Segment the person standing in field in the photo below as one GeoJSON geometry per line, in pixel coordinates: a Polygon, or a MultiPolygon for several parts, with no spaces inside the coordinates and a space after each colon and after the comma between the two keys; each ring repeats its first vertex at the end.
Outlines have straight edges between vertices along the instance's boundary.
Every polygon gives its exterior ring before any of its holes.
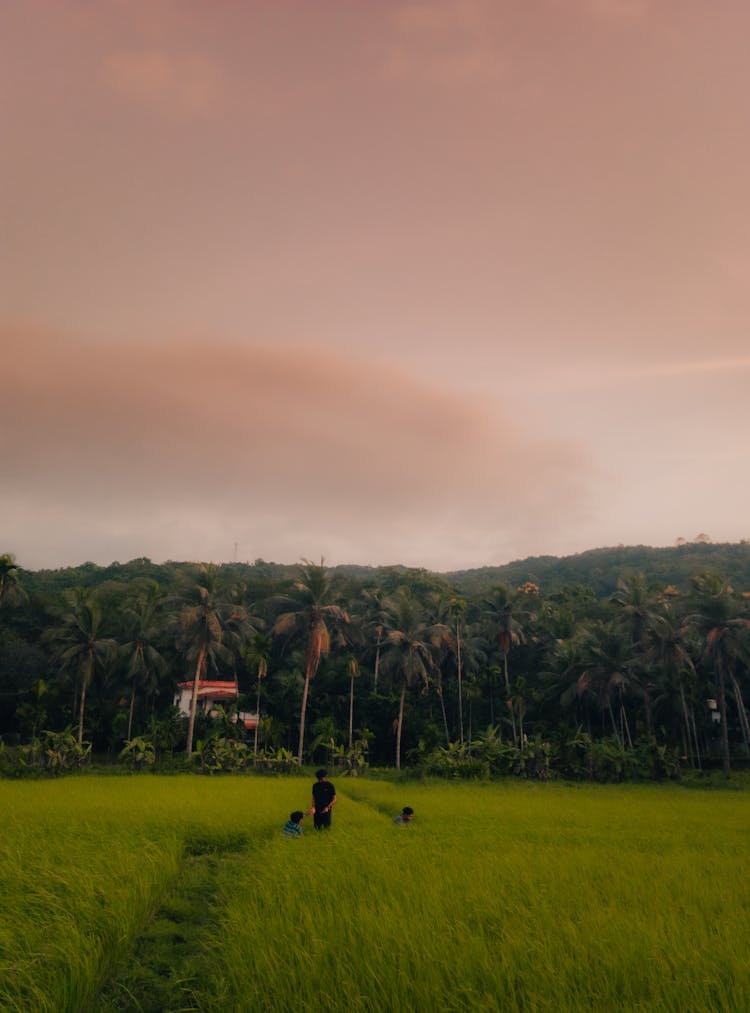
{"type": "Polygon", "coordinates": [[[394,818],[393,823],[399,825],[407,825],[412,821],[414,814],[413,808],[409,806],[405,806],[400,814],[394,818]]]}
{"type": "Polygon", "coordinates": [[[314,817],[314,826],[316,830],[329,829],[331,825],[331,810],[337,799],[334,786],[327,778],[327,772],[324,768],[316,771],[316,781],[313,785],[312,792],[312,807],[310,812],[314,817]]]}

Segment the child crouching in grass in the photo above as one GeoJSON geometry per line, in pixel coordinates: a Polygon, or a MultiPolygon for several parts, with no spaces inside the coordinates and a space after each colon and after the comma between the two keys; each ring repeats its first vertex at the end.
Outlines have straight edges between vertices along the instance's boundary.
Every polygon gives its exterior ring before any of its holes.
{"type": "Polygon", "coordinates": [[[305,815],[304,812],[298,810],[291,813],[288,821],[287,821],[282,829],[282,833],[287,836],[302,836],[302,830],[300,824],[305,815]]]}

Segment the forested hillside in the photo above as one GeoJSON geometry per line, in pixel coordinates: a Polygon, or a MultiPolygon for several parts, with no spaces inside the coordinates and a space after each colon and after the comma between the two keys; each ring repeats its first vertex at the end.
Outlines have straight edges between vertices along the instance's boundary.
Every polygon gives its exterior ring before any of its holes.
{"type": "Polygon", "coordinates": [[[137,559],[104,567],[90,563],[67,569],[27,572],[9,555],[0,557],[0,733],[5,743],[29,750],[32,765],[57,752],[50,737],[67,729],[69,740],[112,758],[137,746],[139,763],[185,752],[205,768],[222,769],[230,762],[288,766],[301,761],[326,762],[355,771],[366,762],[471,776],[502,769],[530,776],[620,777],[638,771],[664,777],[679,765],[744,762],[750,752],[750,727],[744,702],[750,689],[750,546],[698,542],[665,549],[634,547],[595,550],[566,558],[538,557],[500,567],[441,574],[411,568],[273,564],[262,560],[218,566],[137,559]],[[198,703],[197,686],[216,679],[237,684],[240,697],[210,715],[198,703]],[[180,682],[191,688],[190,714],[179,714],[173,703],[180,682]],[[251,735],[236,721],[237,710],[261,716],[251,735]]]}
{"type": "Polygon", "coordinates": [[[532,581],[548,591],[579,583],[590,587],[599,595],[615,592],[618,580],[629,571],[641,571],[649,582],[666,585],[685,586],[696,573],[710,570],[723,576],[736,587],[750,590],[750,540],[737,543],[688,542],[673,547],[627,546],[594,549],[566,557],[543,556],[530,557],[501,566],[458,571],[446,575],[462,590],[471,593],[481,592],[499,581],[514,584],[532,581]]]}

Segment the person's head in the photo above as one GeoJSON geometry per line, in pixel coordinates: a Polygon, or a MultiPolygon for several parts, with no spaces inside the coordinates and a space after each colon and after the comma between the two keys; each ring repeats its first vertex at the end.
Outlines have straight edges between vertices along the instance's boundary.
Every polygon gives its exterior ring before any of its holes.
{"type": "Polygon", "coordinates": [[[304,816],[304,812],[300,811],[293,811],[290,815],[290,819],[292,823],[299,824],[304,816]]]}
{"type": "Polygon", "coordinates": [[[315,775],[318,780],[325,780],[327,777],[327,770],[321,768],[315,772],[315,775]]]}
{"type": "Polygon", "coordinates": [[[402,810],[402,819],[406,821],[412,820],[414,812],[413,808],[409,806],[405,806],[402,810]]]}

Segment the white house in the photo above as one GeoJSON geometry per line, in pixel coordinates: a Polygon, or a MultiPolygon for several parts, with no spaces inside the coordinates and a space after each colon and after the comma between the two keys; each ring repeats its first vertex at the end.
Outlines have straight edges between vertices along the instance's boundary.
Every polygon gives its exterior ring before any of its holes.
{"type": "MultiPolygon", "coordinates": [[[[234,681],[205,680],[199,683],[197,698],[197,707],[210,716],[218,716],[218,711],[214,709],[219,705],[225,708],[239,697],[238,684],[234,681]]],[[[193,685],[191,681],[178,684],[174,702],[183,717],[189,717],[193,685]]],[[[230,719],[235,723],[241,721],[246,729],[253,730],[258,723],[258,715],[250,712],[239,712],[230,719]]]]}

